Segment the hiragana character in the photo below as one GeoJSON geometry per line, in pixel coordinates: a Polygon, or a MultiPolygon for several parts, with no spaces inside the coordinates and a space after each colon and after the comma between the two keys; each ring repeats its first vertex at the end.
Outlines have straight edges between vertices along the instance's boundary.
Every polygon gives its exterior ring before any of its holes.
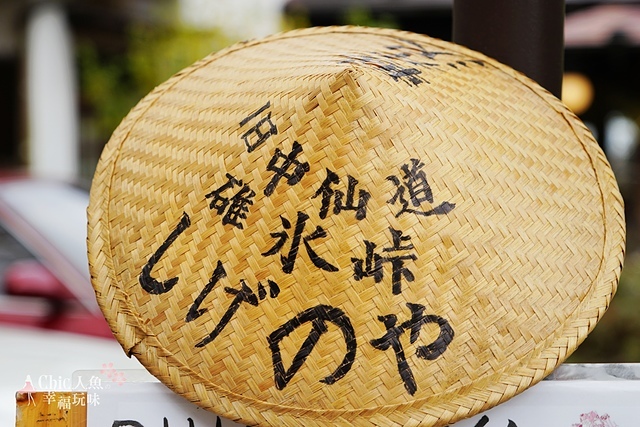
{"type": "Polygon", "coordinates": [[[304,311],[278,328],[269,335],[268,340],[272,355],[276,388],[280,390],[284,389],[296,373],[302,366],[318,342],[321,336],[328,331],[326,322],[332,323],[338,327],[343,335],[347,351],[339,366],[330,374],[319,381],[328,384],[332,384],[344,377],[350,369],[355,359],[357,346],[354,328],[345,313],[340,309],[326,305],[319,305],[304,311]],[[309,322],[312,326],[308,336],[292,360],[290,367],[285,370],[280,349],[280,342],[299,327],[309,322]]]}
{"type": "MultiPolygon", "coordinates": [[[[243,302],[246,302],[253,306],[257,306],[259,302],[266,298],[266,290],[260,281],[258,284],[258,295],[241,279],[241,286],[240,290],[229,287],[225,287],[225,293],[235,296],[229,307],[212,332],[195,345],[199,348],[205,346],[217,338],[235,314],[243,302]]],[[[189,322],[194,320],[201,316],[207,310],[199,308],[201,304],[214,287],[222,278],[226,277],[226,273],[221,262],[219,260],[210,280],[198,296],[190,308],[185,320],[189,322]]],[[[279,295],[280,289],[276,282],[268,280],[268,284],[271,298],[275,298],[279,295]]]]}
{"type": "Polygon", "coordinates": [[[414,395],[417,390],[417,386],[411,369],[407,361],[400,337],[405,331],[410,331],[410,344],[416,343],[423,325],[434,323],[440,327],[440,334],[435,341],[425,346],[418,346],[416,352],[417,357],[427,360],[434,360],[444,353],[454,337],[454,332],[446,319],[436,315],[423,315],[425,307],[419,304],[407,303],[407,307],[411,310],[411,319],[396,327],[397,316],[393,314],[378,316],[379,321],[383,323],[387,330],[383,337],[369,341],[374,348],[385,351],[391,347],[395,355],[400,376],[408,393],[414,395]]]}
{"type": "Polygon", "coordinates": [[[151,276],[151,271],[167,250],[174,242],[191,224],[190,219],[187,213],[183,213],[182,218],[166,240],[162,244],[153,254],[143,268],[141,273],[139,276],[139,283],[145,291],[151,294],[163,294],[171,290],[178,282],[178,277],[171,278],[161,282],[151,276]]]}

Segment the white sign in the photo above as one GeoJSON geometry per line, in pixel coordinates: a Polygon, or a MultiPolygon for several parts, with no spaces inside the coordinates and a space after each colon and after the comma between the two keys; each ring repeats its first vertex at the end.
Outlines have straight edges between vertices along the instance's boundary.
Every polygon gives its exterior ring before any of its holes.
{"type": "Polygon", "coordinates": [[[200,408],[174,393],[160,382],[147,382],[145,383],[105,383],[99,393],[99,404],[87,406],[87,427],[234,427],[240,425],[200,408]]]}
{"type": "Polygon", "coordinates": [[[569,381],[543,381],[508,401],[472,418],[455,423],[455,427],[618,427],[637,426],[639,422],[638,412],[640,411],[640,381],[597,381],[571,380],[569,381]]]}
{"type": "MultiPolygon", "coordinates": [[[[638,413],[640,409],[640,365],[594,365],[590,366],[563,365],[553,374],[554,380],[543,381],[505,403],[473,417],[456,423],[453,427],[624,427],[638,425],[638,413]]],[[[165,386],[147,374],[145,380],[136,383],[133,375],[127,371],[126,375],[113,376],[114,382],[103,382],[100,389],[95,391],[96,400],[87,409],[87,427],[232,427],[241,425],[201,409],[170,390],[165,386]]]]}

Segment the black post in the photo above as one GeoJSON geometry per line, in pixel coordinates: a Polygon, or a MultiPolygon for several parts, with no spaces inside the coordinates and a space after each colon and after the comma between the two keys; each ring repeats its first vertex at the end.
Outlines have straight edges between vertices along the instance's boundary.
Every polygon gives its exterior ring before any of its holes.
{"type": "Polygon", "coordinates": [[[564,30],[565,0],[453,0],[453,41],[483,53],[527,75],[559,98],[561,94],[564,63],[564,30]]]}

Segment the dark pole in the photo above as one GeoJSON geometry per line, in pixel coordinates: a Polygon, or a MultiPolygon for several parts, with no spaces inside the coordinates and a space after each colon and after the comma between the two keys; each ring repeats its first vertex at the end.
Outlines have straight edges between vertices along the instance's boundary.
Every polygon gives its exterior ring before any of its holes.
{"type": "Polygon", "coordinates": [[[559,98],[561,94],[564,62],[564,30],[565,0],[453,0],[453,41],[483,53],[527,75],[559,98]]]}

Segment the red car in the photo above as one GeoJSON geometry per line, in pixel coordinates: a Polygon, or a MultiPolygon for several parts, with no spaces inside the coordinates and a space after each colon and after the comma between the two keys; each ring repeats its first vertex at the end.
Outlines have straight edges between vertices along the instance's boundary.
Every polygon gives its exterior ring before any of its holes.
{"type": "Polygon", "coordinates": [[[90,282],[86,245],[86,210],[89,198],[87,190],[68,184],[56,181],[24,177],[0,180],[0,324],[22,325],[111,338],[112,334],[96,302],[95,295],[90,282]]]}

